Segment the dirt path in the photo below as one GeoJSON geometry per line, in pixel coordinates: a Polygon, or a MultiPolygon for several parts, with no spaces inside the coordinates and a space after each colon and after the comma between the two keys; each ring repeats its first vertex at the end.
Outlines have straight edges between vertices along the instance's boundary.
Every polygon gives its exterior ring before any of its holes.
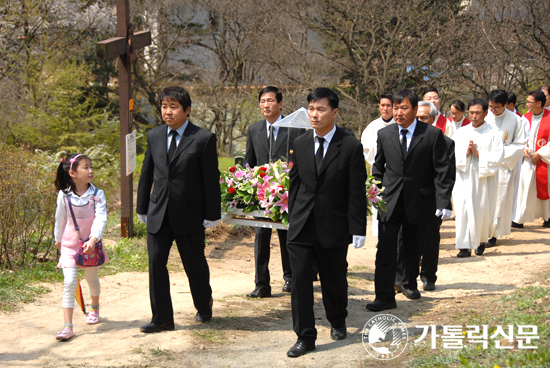
{"type": "MultiPolygon", "coordinates": [[[[180,263],[173,262],[171,278],[176,327],[175,331],[156,334],[140,334],[139,327],[150,321],[147,273],[124,273],[102,278],[101,323],[94,326],[85,325],[85,316],[75,311],[74,326],[76,337],[68,342],[56,342],[55,335],[62,326],[61,297],[62,283],[47,285],[52,291],[15,313],[0,314],[0,366],[13,367],[145,367],[314,367],[323,366],[356,367],[367,361],[378,366],[394,366],[391,362],[382,364],[369,356],[359,341],[364,324],[375,314],[365,310],[365,304],[373,299],[373,277],[376,239],[370,236],[364,249],[349,249],[349,299],[348,336],[346,340],[335,342],[329,339],[329,324],[325,318],[320,297],[320,285],[316,283],[316,309],[318,331],[317,350],[294,360],[286,357],[286,351],[297,340],[292,330],[289,294],[277,293],[282,286],[282,273],[276,236],[273,240],[271,269],[274,297],[258,300],[249,299],[244,296],[254,288],[253,238],[213,237],[207,247],[214,295],[214,318],[210,324],[196,325],[187,280],[180,263]]],[[[454,248],[454,221],[445,221],[443,225],[437,288],[434,292],[423,292],[420,300],[412,301],[397,295],[398,308],[390,312],[411,327],[421,320],[436,324],[441,312],[458,304],[465,305],[475,296],[490,296],[508,293],[530,281],[532,276],[550,268],[550,229],[542,228],[541,223],[527,224],[525,230],[515,230],[510,236],[499,240],[497,247],[488,249],[483,256],[459,259],[454,248]]],[[[87,286],[85,282],[82,287],[87,296],[87,286]]],[[[173,259],[178,252],[172,252],[173,259]]]]}

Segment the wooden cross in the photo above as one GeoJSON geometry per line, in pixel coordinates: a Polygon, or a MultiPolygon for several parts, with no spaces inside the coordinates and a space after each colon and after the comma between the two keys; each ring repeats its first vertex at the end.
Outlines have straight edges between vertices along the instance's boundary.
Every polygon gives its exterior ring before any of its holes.
{"type": "Polygon", "coordinates": [[[126,168],[127,164],[126,153],[126,136],[131,133],[132,125],[130,112],[133,108],[131,73],[131,60],[136,58],[135,50],[145,47],[151,44],[151,34],[149,31],[133,32],[130,21],[129,10],[129,0],[116,0],[117,12],[117,37],[98,42],[96,45],[96,55],[102,59],[109,59],[118,56],[119,92],[120,116],[120,147],[121,165],[120,170],[121,192],[121,237],[128,237],[133,235],[133,174],[126,175],[126,168]]]}

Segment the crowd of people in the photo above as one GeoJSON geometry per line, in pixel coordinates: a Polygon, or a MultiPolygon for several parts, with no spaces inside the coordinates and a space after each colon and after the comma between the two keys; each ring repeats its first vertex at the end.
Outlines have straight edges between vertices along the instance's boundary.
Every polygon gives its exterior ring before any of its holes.
{"type": "MultiPolygon", "coordinates": [[[[425,89],[416,109],[416,120],[406,123],[399,114],[400,91],[394,95],[381,95],[379,102],[381,117],[367,126],[362,135],[365,160],[372,166],[372,174],[388,186],[384,192],[384,199],[388,200],[388,212],[378,217],[398,216],[400,228],[391,230],[399,235],[392,242],[397,242],[397,266],[394,290],[413,300],[420,297],[415,280],[418,273],[418,261],[422,259],[421,277],[424,290],[435,290],[440,237],[439,233],[442,219],[450,218],[453,210],[455,214],[456,246],[459,258],[470,257],[473,249],[476,255],[481,256],[486,248],[495,246],[498,239],[511,233],[511,228],[523,228],[525,222],[531,222],[538,218],[543,218],[543,227],[550,227],[550,204],[548,193],[548,175],[547,164],[550,160],[548,141],[550,130],[550,97],[547,85],[528,93],[526,103],[529,110],[523,117],[516,109],[516,95],[498,88],[490,92],[487,99],[475,98],[468,102],[467,110],[469,118],[465,117],[466,108],[462,101],[456,100],[450,103],[450,117],[446,118],[441,114],[439,94],[435,87],[425,89]],[[398,133],[412,124],[414,133],[412,142],[405,140],[408,145],[420,141],[414,123],[423,122],[440,130],[445,140],[447,169],[447,177],[429,160],[422,161],[424,166],[434,166],[432,178],[435,185],[427,185],[415,194],[406,188],[412,184],[413,169],[408,171],[409,151],[400,156],[403,161],[398,171],[394,172],[396,165],[388,165],[384,148],[393,148],[381,139],[394,127],[394,151],[398,151],[397,143],[405,141],[398,133]],[[435,192],[436,199],[445,198],[448,202],[438,202],[436,211],[440,218],[422,216],[425,228],[408,229],[411,221],[418,221],[412,212],[408,217],[406,211],[415,202],[424,207],[435,192]],[[393,200],[397,200],[398,214],[393,213],[393,200]],[[414,256],[404,253],[410,248],[417,250],[414,256]],[[399,188],[402,181],[411,183],[399,188]],[[406,243],[417,241],[412,245],[406,243]]],[[[395,307],[394,300],[388,292],[377,298],[378,303],[366,307],[372,310],[382,310],[395,307]]],[[[435,159],[446,156],[437,152],[435,144],[431,150],[435,159]]],[[[379,255],[385,252],[380,246],[386,239],[379,235],[379,255]]],[[[372,229],[375,235],[391,221],[372,229]]],[[[380,259],[391,263],[395,257],[391,255],[380,259]]],[[[414,102],[414,95],[408,100],[414,102]]]]}
{"type": "MultiPolygon", "coordinates": [[[[527,102],[529,112],[523,117],[515,111],[516,96],[501,90],[492,91],[486,99],[474,98],[466,105],[458,100],[452,102],[448,119],[441,113],[439,94],[436,88],[425,89],[420,102],[416,93],[409,89],[381,95],[379,101],[380,117],[369,124],[359,140],[335,124],[339,107],[338,94],[329,88],[317,88],[307,95],[309,120],[312,130],[289,129],[274,124],[282,119],[282,92],[270,85],[259,92],[259,106],[264,119],[248,128],[245,161],[250,167],[285,158],[292,160],[288,200],[288,230],[278,230],[284,281],[282,291],[291,293],[292,320],[297,340],[287,353],[288,357],[299,357],[314,349],[317,336],[315,325],[313,282],[319,280],[327,319],[331,323],[330,337],[334,340],[346,339],[348,247],[359,248],[365,244],[367,227],[365,185],[368,165],[382,188],[386,209],[374,214],[372,230],[378,240],[375,264],[375,300],[366,305],[367,310],[378,311],[396,308],[395,295],[402,292],[409,299],[421,298],[417,283],[419,275],[425,290],[435,290],[441,223],[455,213],[457,257],[480,255],[514,228],[542,217],[544,227],[550,227],[549,185],[547,164],[550,160],[550,98],[547,87],[529,92],[527,102]]],[[[191,99],[185,88],[165,87],[160,96],[162,118],[166,124],[151,130],[147,136],[147,148],[139,181],[136,211],[140,220],[147,224],[147,247],[149,259],[149,285],[152,319],[139,329],[146,334],[175,329],[167,262],[172,245],[175,240],[188,279],[196,312],[195,323],[205,323],[211,320],[213,303],[209,269],[205,254],[205,229],[216,225],[221,216],[219,175],[215,134],[190,123],[191,99]]],[[[85,251],[92,250],[101,238],[106,224],[105,199],[103,192],[92,185],[93,171],[89,157],[73,153],[60,162],[56,184],[59,191],[55,238],[61,253],[59,265],[65,276],[63,302],[65,326],[56,339],[67,340],[74,336],[72,323],[77,267],[73,259],[82,233],[90,238],[84,242],[85,251]],[[77,216],[67,216],[73,205],[78,207],[77,216]],[[76,217],[83,225],[79,232],[76,217]]],[[[248,298],[271,297],[269,268],[271,229],[257,228],[255,234],[255,287],[248,298]]],[[[92,309],[86,321],[90,324],[99,323],[99,293],[98,266],[85,270],[92,297],[92,309]]]]}

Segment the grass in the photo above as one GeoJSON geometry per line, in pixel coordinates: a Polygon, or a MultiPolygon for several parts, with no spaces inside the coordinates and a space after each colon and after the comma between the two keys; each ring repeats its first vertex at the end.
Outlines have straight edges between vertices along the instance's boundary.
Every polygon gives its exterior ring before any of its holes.
{"type": "MultiPolygon", "coordinates": [[[[463,324],[457,321],[467,321],[464,325],[489,325],[488,334],[489,338],[496,330],[497,325],[505,326],[514,325],[514,337],[515,347],[511,349],[497,349],[495,345],[496,339],[488,339],[488,348],[484,349],[476,344],[469,344],[465,338],[464,349],[456,350],[448,350],[444,349],[434,350],[430,349],[428,338],[413,348],[413,354],[418,357],[406,365],[413,367],[470,367],[474,368],[489,367],[550,367],[550,294],[550,286],[528,286],[517,290],[510,294],[487,302],[487,308],[465,311],[448,322],[441,322],[441,325],[463,324]],[[532,325],[537,326],[537,335],[540,339],[533,339],[529,345],[537,346],[537,349],[519,349],[516,337],[519,325],[532,325]]],[[[438,340],[438,347],[442,341],[438,340]]]]}
{"type": "MultiPolygon", "coordinates": [[[[12,271],[0,271],[0,311],[7,312],[17,311],[19,304],[32,302],[36,297],[51,290],[39,284],[46,282],[62,282],[63,278],[62,270],[56,268],[57,260],[41,263],[37,263],[33,266],[12,271]]],[[[145,238],[118,238],[117,243],[113,245],[104,245],[111,262],[100,267],[100,276],[111,275],[121,272],[146,272],[148,268],[148,257],[145,238]]],[[[109,215],[107,228],[112,227],[120,222],[118,214],[109,215]]],[[[144,225],[135,217],[136,230],[140,233],[146,231],[144,225]]],[[[84,271],[80,271],[82,279],[84,271]]]]}
{"type": "Polygon", "coordinates": [[[212,343],[217,343],[219,344],[225,342],[225,332],[221,330],[201,329],[195,329],[191,331],[191,335],[196,338],[199,338],[205,342],[212,343]]]}
{"type": "Polygon", "coordinates": [[[16,272],[4,271],[0,273],[0,311],[8,312],[17,310],[18,303],[28,303],[33,301],[36,296],[49,292],[50,290],[43,286],[37,284],[41,282],[52,282],[62,280],[62,273],[55,268],[56,263],[52,262],[44,262],[46,263],[37,264],[36,267],[21,270],[16,272]]]}
{"type": "Polygon", "coordinates": [[[218,166],[220,173],[226,173],[228,172],[228,168],[234,166],[234,157],[223,157],[219,156],[218,159],[218,166]]]}

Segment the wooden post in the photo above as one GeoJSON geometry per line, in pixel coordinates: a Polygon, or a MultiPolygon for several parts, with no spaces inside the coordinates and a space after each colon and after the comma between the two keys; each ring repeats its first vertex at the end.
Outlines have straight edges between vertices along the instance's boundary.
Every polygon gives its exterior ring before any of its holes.
{"type": "Polygon", "coordinates": [[[147,46],[151,44],[151,33],[147,31],[133,33],[129,17],[129,0],[116,0],[117,12],[117,37],[96,43],[96,53],[99,58],[106,59],[118,56],[119,94],[120,116],[120,158],[121,162],[120,169],[121,199],[121,237],[129,237],[133,235],[133,174],[126,175],[126,167],[127,163],[126,152],[126,136],[132,132],[131,110],[133,107],[132,92],[131,69],[131,62],[135,57],[135,50],[147,46]]]}

